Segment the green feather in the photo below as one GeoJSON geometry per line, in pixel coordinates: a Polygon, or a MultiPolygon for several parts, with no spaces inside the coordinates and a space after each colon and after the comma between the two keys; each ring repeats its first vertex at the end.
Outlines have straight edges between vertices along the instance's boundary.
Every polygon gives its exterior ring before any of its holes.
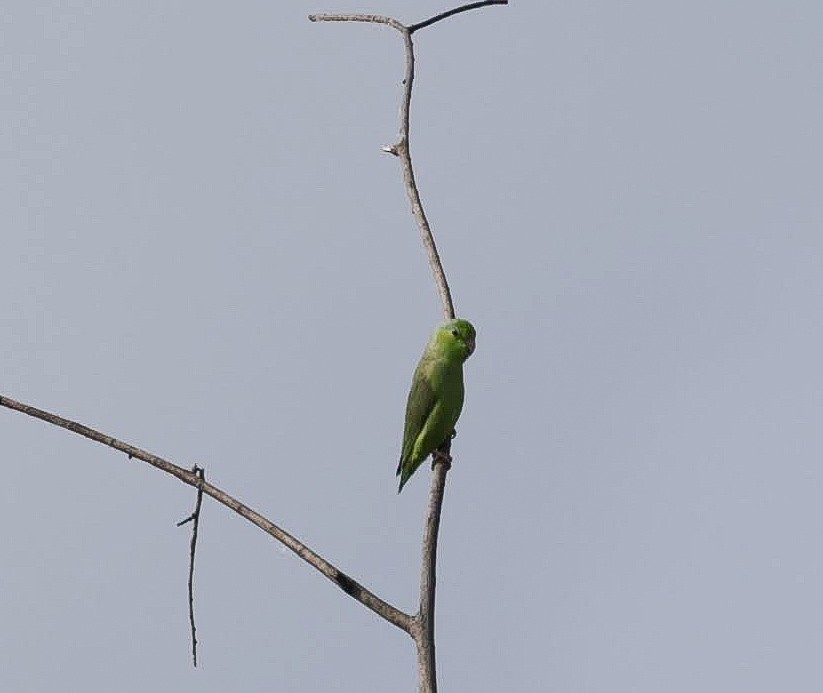
{"type": "Polygon", "coordinates": [[[398,493],[424,460],[451,437],[462,409],[464,397],[463,364],[474,350],[476,333],[474,328],[467,320],[455,319],[443,323],[434,332],[415,371],[407,403],[402,449],[396,475],[400,477],[398,493]]]}

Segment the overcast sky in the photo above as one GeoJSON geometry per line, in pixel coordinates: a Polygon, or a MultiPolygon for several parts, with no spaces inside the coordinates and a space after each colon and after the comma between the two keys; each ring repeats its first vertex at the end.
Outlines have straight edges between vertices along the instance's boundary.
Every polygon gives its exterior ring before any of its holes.
{"type": "MultiPolygon", "coordinates": [[[[412,148],[422,192],[460,313],[478,326],[477,350],[466,366],[467,395],[446,490],[438,578],[437,649],[441,691],[643,693],[818,691],[823,689],[823,223],[823,8],[819,1],[519,2],[465,14],[417,34],[418,70],[412,117],[412,148]]],[[[431,473],[425,465],[398,497],[394,475],[411,372],[441,312],[395,159],[379,150],[396,139],[403,58],[401,36],[381,26],[309,24],[312,11],[380,12],[410,23],[453,6],[434,1],[189,3],[5,0],[0,7],[0,393],[86,423],[180,464],[206,466],[208,479],[303,539],[327,558],[407,612],[416,607],[422,526],[431,473]]],[[[204,504],[196,578],[201,667],[191,668],[186,593],[189,529],[174,527],[193,508],[194,492],[166,475],[103,447],[5,409],[0,411],[0,691],[414,691],[417,677],[413,643],[240,518],[212,501],[204,504]]]]}

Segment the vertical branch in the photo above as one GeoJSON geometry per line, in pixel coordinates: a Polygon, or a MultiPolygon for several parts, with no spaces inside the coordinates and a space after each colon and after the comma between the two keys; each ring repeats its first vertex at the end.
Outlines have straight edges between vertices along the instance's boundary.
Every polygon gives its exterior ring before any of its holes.
{"type": "MultiPolygon", "coordinates": [[[[397,30],[403,37],[406,61],[403,93],[401,101],[399,139],[395,144],[382,148],[400,159],[406,189],[412,213],[419,228],[446,319],[455,318],[455,312],[453,300],[432,231],[424,210],[415,177],[410,151],[410,113],[412,90],[415,74],[415,59],[412,33],[460,13],[486,6],[508,4],[508,0],[481,0],[463,5],[407,27],[394,18],[377,15],[343,14],[318,14],[309,16],[310,21],[346,22],[350,21],[383,24],[397,30]]],[[[435,612],[437,546],[446,477],[451,461],[449,453],[450,440],[434,454],[433,476],[423,542],[419,609],[411,624],[410,634],[417,645],[420,693],[437,693],[434,620],[435,612]]]]}
{"type": "Polygon", "coordinates": [[[192,471],[198,480],[195,510],[189,517],[177,523],[178,528],[192,520],[193,524],[190,546],[190,556],[188,580],[188,596],[190,629],[191,633],[193,666],[197,668],[197,644],[194,611],[194,603],[193,588],[195,557],[203,495],[204,469],[194,464],[192,471]]]}
{"type": "Polygon", "coordinates": [[[411,31],[405,28],[402,32],[406,55],[406,65],[403,94],[400,112],[400,130],[398,143],[383,150],[396,155],[401,162],[406,190],[411,205],[412,213],[419,227],[422,241],[427,253],[429,262],[440,298],[445,319],[455,318],[455,309],[443,266],[437,248],[432,231],[424,210],[416,182],[410,151],[410,111],[412,90],[415,73],[415,62],[414,49],[411,31]]]}
{"type": "Polygon", "coordinates": [[[419,611],[416,617],[416,626],[415,637],[418,655],[418,669],[421,685],[421,690],[427,693],[437,693],[434,621],[435,609],[437,547],[442,506],[444,495],[446,475],[450,464],[445,459],[436,457],[433,467],[433,476],[423,540],[419,611]]]}
{"type": "Polygon", "coordinates": [[[396,156],[401,160],[405,185],[414,217],[420,230],[422,242],[426,250],[446,319],[455,317],[454,306],[443,266],[441,262],[432,231],[424,210],[415,178],[409,148],[410,114],[411,97],[415,71],[415,60],[411,29],[394,18],[378,15],[342,14],[309,14],[309,20],[315,22],[355,22],[383,24],[396,30],[403,36],[406,62],[403,93],[400,110],[400,129],[398,142],[382,149],[396,156]]]}

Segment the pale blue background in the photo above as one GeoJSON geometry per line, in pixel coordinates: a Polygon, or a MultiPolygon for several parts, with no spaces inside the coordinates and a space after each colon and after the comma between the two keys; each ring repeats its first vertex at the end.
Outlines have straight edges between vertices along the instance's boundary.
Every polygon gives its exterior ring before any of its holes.
{"type": "MultiPolygon", "coordinates": [[[[447,487],[439,575],[438,648],[441,690],[642,693],[818,691],[823,689],[823,316],[823,50],[820,2],[524,2],[470,13],[420,33],[412,144],[421,187],[461,314],[478,324],[478,350],[467,366],[468,395],[447,487]]],[[[374,11],[414,22],[451,6],[442,2],[51,2],[6,0],[0,8],[0,393],[67,415],[185,465],[205,464],[210,479],[287,528],[406,611],[416,604],[421,531],[430,474],[425,468],[398,498],[394,474],[409,376],[440,310],[401,183],[399,163],[379,149],[395,140],[403,61],[401,37],[384,27],[309,24],[311,11],[374,11]]],[[[416,678],[413,644],[233,514],[210,502],[205,506],[196,580],[202,668],[191,669],[185,593],[189,531],[173,526],[194,504],[192,490],[140,463],[5,409],[0,412],[0,691],[414,691],[416,678]]]]}

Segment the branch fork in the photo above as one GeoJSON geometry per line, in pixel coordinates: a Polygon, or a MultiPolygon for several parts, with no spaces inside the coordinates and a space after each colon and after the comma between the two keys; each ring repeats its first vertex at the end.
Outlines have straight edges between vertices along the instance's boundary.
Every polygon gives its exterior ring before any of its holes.
{"type": "MultiPolygon", "coordinates": [[[[451,464],[448,443],[433,456],[433,475],[424,534],[419,607],[415,615],[407,614],[379,597],[283,529],[206,480],[202,468],[184,469],[160,457],[77,422],[0,395],[0,405],[67,430],[124,453],[131,459],[139,459],[198,490],[195,512],[178,525],[194,522],[190,553],[189,586],[190,621],[193,659],[196,667],[197,657],[193,603],[194,557],[202,498],[205,494],[234,511],[278,541],[333,582],[342,590],[385,620],[409,634],[417,646],[421,693],[437,693],[435,660],[434,627],[437,542],[446,476],[451,464]]],[[[454,304],[430,226],[424,211],[415,179],[409,147],[409,115],[415,66],[414,47],[412,37],[415,32],[460,13],[487,6],[508,4],[508,0],[483,0],[463,5],[414,24],[406,25],[391,17],[362,14],[313,14],[308,17],[312,22],[354,22],[382,24],[397,30],[403,37],[406,61],[400,112],[400,133],[396,144],[384,146],[382,150],[400,159],[407,195],[426,250],[446,319],[455,318],[454,304]]]]}

